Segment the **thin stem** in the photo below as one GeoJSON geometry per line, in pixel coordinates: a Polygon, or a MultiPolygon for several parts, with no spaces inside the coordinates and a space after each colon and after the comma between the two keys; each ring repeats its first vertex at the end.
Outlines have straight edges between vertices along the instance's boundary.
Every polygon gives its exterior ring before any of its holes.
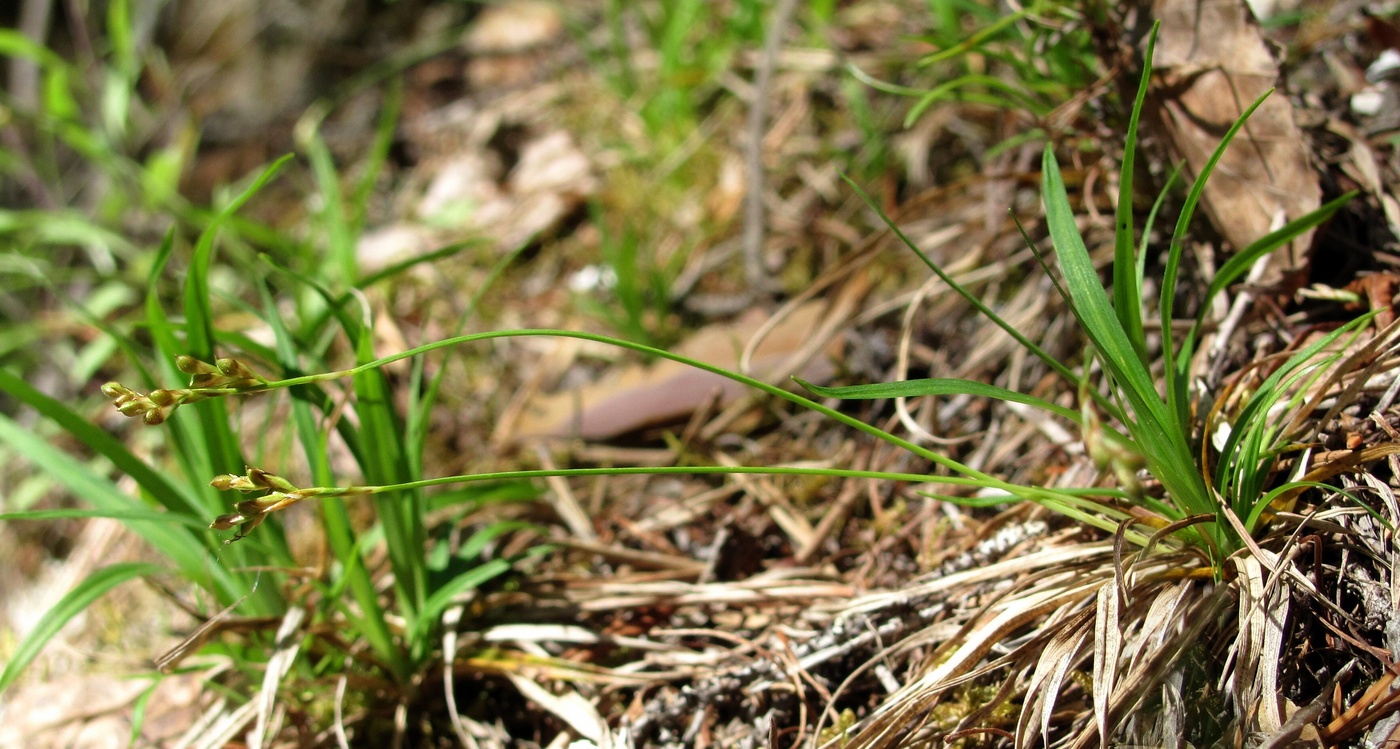
{"type": "Polygon", "coordinates": [[[340,371],[315,374],[267,382],[263,385],[243,391],[248,393],[322,382],[354,375],[437,350],[483,340],[511,337],[549,337],[570,338],[603,343],[678,362],[718,375],[824,415],[857,430],[909,451],[922,458],[976,481],[978,486],[995,486],[1003,488],[1010,486],[989,475],[807,398],[761,380],[650,346],[607,336],[575,331],[551,329],[520,329],[488,332],[457,336],[426,344],[340,371]]]}
{"type": "Polygon", "coordinates": [[[923,474],[898,473],[863,470],[790,466],[634,466],[624,467],[519,470],[437,477],[398,484],[381,486],[336,487],[334,491],[352,495],[385,493],[459,483],[538,478],[613,475],[694,475],[739,474],[818,476],[908,482],[922,484],[943,484],[983,487],[985,482],[965,477],[936,477],[923,474]]]}

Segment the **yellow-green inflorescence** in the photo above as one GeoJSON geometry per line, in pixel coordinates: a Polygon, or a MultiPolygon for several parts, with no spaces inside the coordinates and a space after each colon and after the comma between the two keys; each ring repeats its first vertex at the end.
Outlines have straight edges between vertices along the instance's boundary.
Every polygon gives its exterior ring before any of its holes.
{"type": "Polygon", "coordinates": [[[243,500],[235,503],[235,512],[218,516],[209,527],[215,530],[238,529],[237,533],[225,543],[230,543],[244,537],[261,523],[267,515],[306,499],[339,496],[372,494],[373,487],[320,487],[298,488],[284,478],[251,466],[243,476],[229,474],[218,476],[209,485],[221,491],[236,490],[244,493],[267,492],[261,496],[243,500]]]}
{"type": "Polygon", "coordinates": [[[182,372],[191,375],[189,387],[176,389],[156,389],[145,395],[117,382],[107,382],[101,389],[104,395],[112,399],[115,407],[123,414],[130,417],[141,417],[146,424],[156,425],[164,422],[176,408],[182,405],[221,396],[254,392],[265,389],[269,381],[238,359],[220,358],[211,364],[187,355],[176,356],[176,366],[182,372]]]}

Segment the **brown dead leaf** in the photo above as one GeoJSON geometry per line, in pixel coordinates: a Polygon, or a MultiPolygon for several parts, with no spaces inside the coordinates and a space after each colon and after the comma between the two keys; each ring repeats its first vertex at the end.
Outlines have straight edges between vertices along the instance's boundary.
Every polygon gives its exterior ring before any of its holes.
{"type": "MultiPolygon", "coordinates": [[[[1153,66],[1161,73],[1154,91],[1156,113],[1172,146],[1192,174],[1199,173],[1236,117],[1279,79],[1278,67],[1243,0],[1157,0],[1153,11],[1162,23],[1153,66]]],[[[1216,227],[1237,251],[1286,221],[1295,219],[1319,207],[1322,192],[1304,138],[1296,124],[1291,103],[1282,92],[1275,92],[1256,110],[1226,152],[1206,186],[1202,204],[1216,227]]],[[[1295,242],[1294,256],[1274,260],[1277,272],[1296,270],[1303,266],[1312,235],[1309,231],[1295,242]]]]}
{"type": "Polygon", "coordinates": [[[1376,318],[1375,324],[1378,329],[1386,328],[1394,322],[1396,317],[1392,308],[1397,289],[1400,288],[1400,275],[1387,271],[1382,271],[1377,273],[1361,276],[1349,283],[1345,288],[1364,297],[1364,304],[1346,305],[1347,311],[1383,310],[1376,318]]]}
{"type": "MultiPolygon", "coordinates": [[[[748,389],[732,380],[666,359],[650,365],[631,365],[602,380],[571,391],[533,397],[514,424],[506,425],[495,437],[498,444],[509,444],[532,438],[578,437],[593,440],[606,439],[652,425],[674,422],[717,399],[721,407],[745,395],[748,389]]],[[[765,314],[753,309],[737,321],[707,326],[676,347],[674,352],[700,361],[729,369],[736,369],[744,346],[765,324],[765,314]]],[[[792,355],[801,351],[821,324],[827,303],[811,302],[800,307],[769,332],[752,358],[752,375],[761,379],[782,369],[792,355]]],[[[832,358],[840,355],[840,341],[827,346],[826,356],[815,356],[799,376],[820,383],[832,375],[832,358]]]]}

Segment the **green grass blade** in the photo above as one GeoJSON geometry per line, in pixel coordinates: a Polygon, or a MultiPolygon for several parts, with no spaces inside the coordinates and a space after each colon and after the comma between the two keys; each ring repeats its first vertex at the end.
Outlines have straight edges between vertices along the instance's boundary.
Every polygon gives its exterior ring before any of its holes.
{"type": "MultiPolygon", "coordinates": [[[[154,258],[147,278],[145,307],[147,328],[157,355],[156,373],[160,381],[171,383],[184,381],[184,377],[174,366],[174,356],[186,351],[175,335],[176,327],[169,319],[161,303],[161,279],[174,249],[174,229],[167,233],[154,258]]],[[[171,434],[170,444],[184,475],[192,481],[197,481],[202,477],[215,475],[206,442],[198,437],[198,426],[188,413],[177,412],[163,425],[171,434]]],[[[218,514],[221,510],[221,504],[213,491],[201,489],[197,493],[205,515],[218,514]]],[[[149,385],[156,386],[156,380],[149,385]]]]}
{"type": "MultiPolygon", "coordinates": [[[[449,244],[427,253],[402,260],[360,278],[355,284],[356,288],[363,289],[396,277],[413,268],[422,265],[432,265],[440,261],[454,257],[465,250],[486,246],[485,241],[480,239],[469,239],[449,244]]],[[[295,274],[264,254],[263,259],[277,269],[290,274],[295,274]]],[[[343,293],[337,300],[337,306],[345,305],[350,295],[343,293]]],[[[521,250],[517,249],[510,257],[516,257],[521,250]]]]}
{"type": "Polygon", "coordinates": [[[143,576],[159,574],[164,571],[159,566],[143,563],[119,563],[98,569],[78,584],[60,599],[56,605],[42,616],[36,626],[17,647],[11,659],[0,674],[0,694],[7,690],[41,651],[44,646],[75,616],[82,612],[94,601],[119,584],[143,576]]]}
{"type": "Polygon", "coordinates": [[[884,383],[876,383],[842,387],[829,387],[819,386],[794,377],[793,379],[804,388],[821,397],[841,399],[874,399],[929,396],[967,395],[1023,404],[1055,413],[1077,424],[1082,421],[1082,415],[1078,411],[1032,396],[996,386],[964,379],[940,378],[921,379],[884,383]]]}
{"type": "Polygon", "coordinates": [[[1012,110],[1023,110],[1041,118],[1049,113],[1049,108],[1013,84],[995,76],[966,75],[937,86],[926,92],[910,110],[903,123],[906,128],[911,127],[933,104],[948,100],[982,104],[1012,110]],[[993,92],[997,91],[1004,92],[1005,96],[980,91],[962,91],[971,87],[981,87],[993,92]]]}
{"type": "MultiPolygon", "coordinates": [[[[360,610],[345,612],[352,627],[365,638],[378,657],[400,678],[407,678],[409,670],[389,628],[373,582],[361,558],[360,548],[355,541],[351,520],[343,500],[337,497],[329,497],[319,503],[322,525],[333,553],[340,566],[341,579],[333,582],[333,589],[347,584],[360,610]]],[[[291,405],[294,425],[313,481],[318,485],[330,486],[336,483],[329,459],[327,436],[312,412],[310,391],[317,387],[309,385],[293,389],[291,405]]],[[[277,358],[285,371],[297,371],[299,348],[284,324],[267,283],[258,284],[265,310],[264,317],[273,333],[277,358]]],[[[341,419],[341,433],[357,438],[349,424],[341,419]]],[[[325,410],[329,410],[329,399],[317,389],[318,401],[327,401],[325,410]]]]}
{"type": "MultiPolygon", "coordinates": [[[[425,603],[416,627],[409,637],[410,642],[428,641],[442,613],[463,594],[509,572],[513,566],[512,561],[501,558],[492,558],[480,563],[457,575],[447,582],[437,587],[425,603]]],[[[457,557],[462,558],[474,557],[481,553],[489,542],[510,531],[537,528],[534,524],[517,521],[507,521],[493,524],[475,533],[464,545],[457,557]]],[[[535,556],[551,551],[548,545],[533,546],[524,556],[535,556]]]]}
{"type": "MultiPolygon", "coordinates": [[[[1246,121],[1274,90],[1270,88],[1251,104],[1232,125],[1195,179],[1184,203],[1173,232],[1163,276],[1159,312],[1163,331],[1169,330],[1174,311],[1174,298],[1186,233],[1208,179],[1227,148],[1246,121]]],[[[1174,351],[1171,345],[1163,346],[1166,382],[1165,387],[1170,407],[1178,423],[1189,423],[1189,397],[1187,391],[1187,368],[1194,352],[1194,336],[1189,334],[1179,349],[1174,351]]],[[[1202,314],[1209,309],[1209,299],[1202,304],[1202,314]]]]}
{"type": "Polygon", "coordinates": [[[1114,309],[1140,361],[1147,367],[1150,363],[1146,349],[1146,341],[1141,312],[1140,279],[1137,274],[1136,242],[1133,199],[1135,174],[1134,169],[1138,129],[1142,110],[1149,86],[1156,38],[1161,23],[1157,20],[1148,35],[1143,67],[1124,142],[1124,154],[1120,169],[1119,190],[1115,218],[1115,246],[1113,278],[1114,309]]]}
{"type": "MultiPolygon", "coordinates": [[[[196,241],[183,283],[184,340],[177,340],[174,327],[159,305],[158,281],[171,252],[164,246],[148,281],[152,297],[148,302],[147,313],[165,376],[184,379],[173,371],[174,356],[186,353],[211,363],[217,355],[208,281],[218,234],[238,210],[271,181],[292,156],[284,156],[268,166],[225,206],[215,213],[196,241]]],[[[225,512],[227,499],[203,484],[216,475],[241,472],[246,469],[241,447],[230,426],[227,404],[220,399],[209,399],[178,410],[167,423],[173,429],[171,444],[186,472],[186,479],[198,487],[213,513],[225,512]]],[[[272,525],[256,544],[241,544],[222,549],[221,557],[230,569],[270,563],[290,566],[291,557],[281,525],[272,525]]],[[[259,615],[279,614],[286,607],[279,586],[269,585],[252,588],[246,606],[259,615]]]]}
{"type": "Polygon", "coordinates": [[[1169,194],[1179,177],[1185,162],[1180,162],[1174,168],[1153,203],[1145,222],[1137,254],[1136,280],[1138,287],[1142,288],[1145,277],[1145,268],[1150,236],[1155,227],[1157,217],[1169,194]]]}
{"type": "Polygon", "coordinates": [[[1262,479],[1259,461],[1263,450],[1262,431],[1269,426],[1265,422],[1269,409],[1278,401],[1279,395],[1312,362],[1314,370],[1321,363],[1312,361],[1315,357],[1343,336],[1357,331],[1377,315],[1379,310],[1362,316],[1333,331],[1297,352],[1261,383],[1235,419],[1230,434],[1220,453],[1222,457],[1216,470],[1215,479],[1218,489],[1240,513],[1247,514],[1262,479]]]}
{"type": "MultiPolygon", "coordinates": [[[[413,481],[416,477],[408,464],[402,442],[404,431],[402,420],[394,407],[393,394],[384,373],[376,368],[355,374],[353,380],[362,441],[367,447],[363,469],[367,480],[378,485],[398,484],[413,481]]],[[[386,497],[376,497],[374,503],[385,532],[388,553],[395,576],[395,589],[399,598],[400,610],[412,626],[426,598],[425,535],[423,524],[426,505],[421,492],[409,490],[386,497]]],[[[374,360],[372,324],[367,320],[360,326],[356,348],[358,360],[363,364],[374,360]]]]}
{"type": "MultiPolygon", "coordinates": [[[[449,368],[444,364],[429,381],[417,403],[410,407],[405,442],[410,452],[410,465],[420,470],[432,420],[432,412],[449,368]]],[[[452,335],[460,335],[474,315],[482,299],[504,272],[533,241],[533,239],[516,248],[496,261],[462,310],[452,335]]]]}
{"type": "Polygon", "coordinates": [[[169,523],[178,523],[194,530],[203,530],[207,524],[185,516],[151,510],[95,510],[73,509],[52,509],[9,512],[0,513],[0,521],[31,521],[84,518],[103,518],[124,521],[135,521],[169,523]]]}
{"type": "Polygon", "coordinates": [[[995,21],[970,35],[956,44],[936,52],[926,55],[917,62],[920,67],[925,67],[966,54],[979,48],[1022,20],[1030,11],[1023,9],[1016,12],[1007,14],[995,21]]]}
{"type": "MultiPolygon", "coordinates": [[[[212,263],[215,239],[224,222],[266,185],[292,157],[284,156],[265,168],[256,179],[217,214],[213,222],[201,233],[194,248],[184,287],[184,304],[186,335],[184,352],[202,360],[212,362],[217,356],[212,320],[208,274],[212,263]]],[[[203,438],[209,446],[211,475],[239,472],[245,467],[241,449],[229,426],[227,410],[222,402],[216,399],[193,404],[199,416],[203,438]]]]}
{"type": "Polygon", "coordinates": [[[1161,312],[1164,323],[1170,323],[1180,260],[1184,249],[1184,239],[1196,207],[1203,193],[1207,181],[1232,140],[1255,110],[1273,93],[1273,89],[1269,89],[1253,102],[1232,125],[1195,179],[1184,203],[1172,236],[1167,265],[1164,272],[1161,305],[1161,312]]]}
{"type": "Polygon", "coordinates": [[[92,424],[63,403],[44,394],[8,370],[0,369],[0,390],[30,407],[53,422],[90,449],[106,458],[120,471],[129,476],[157,502],[171,512],[191,517],[199,517],[207,512],[208,508],[128,450],[123,443],[104,430],[92,424]]]}
{"type": "MultiPolygon", "coordinates": [[[[261,260],[275,271],[312,290],[326,306],[326,315],[334,318],[345,334],[352,341],[360,339],[361,323],[345,309],[355,298],[351,293],[337,297],[316,280],[280,265],[268,255],[262,255],[261,260]]],[[[337,432],[359,465],[366,464],[365,447],[361,442],[360,434],[352,423],[340,418],[336,423],[337,432]]],[[[330,397],[311,382],[306,384],[310,387],[297,387],[292,390],[293,397],[314,405],[324,414],[328,414],[336,408],[330,397]]],[[[286,368],[297,369],[296,351],[304,352],[313,347],[298,344],[297,339],[293,338],[289,340],[290,348],[279,356],[286,368]]],[[[264,304],[269,311],[264,317],[270,325],[282,325],[280,318],[274,318],[275,305],[269,307],[270,301],[264,304]]],[[[319,320],[307,326],[310,331],[318,330],[325,320],[319,320]]]]}
{"type": "Polygon", "coordinates": [[[208,274],[212,262],[215,240],[222,225],[239,209],[268,183],[293,156],[288,155],[280,158],[264,169],[257,178],[226,206],[220,210],[199,237],[194,248],[185,282],[185,303],[187,346],[186,353],[211,362],[215,354],[213,330],[207,307],[210,296],[208,284],[208,274]]]}
{"type": "Polygon", "coordinates": [[[1150,374],[1138,356],[1110,301],[1077,228],[1060,171],[1052,149],[1046,148],[1043,160],[1042,189],[1048,229],[1063,273],[1065,288],[1070,297],[1071,309],[1098,351],[1105,367],[1124,388],[1138,418],[1160,421],[1163,410],[1150,374]]]}
{"type": "Polygon", "coordinates": [[[1300,234],[1320,225],[1329,219],[1342,207],[1358,195],[1358,191],[1352,191],[1330,201],[1311,212],[1262,237],[1228,259],[1221,267],[1212,280],[1203,299],[1202,318],[1211,301],[1228,286],[1246,273],[1258,259],[1287,243],[1300,234]]]}
{"type": "MultiPolygon", "coordinates": [[[[99,475],[79,459],[58,449],[9,418],[0,414],[0,441],[10,445],[36,468],[53,478],[75,496],[101,513],[118,514],[151,512],[146,505],[122,492],[113,482],[99,475]]],[[[181,526],[203,518],[184,514],[178,521],[174,516],[152,521],[132,519],[125,522],[128,527],[175,565],[187,578],[208,588],[226,605],[242,594],[225,567],[210,564],[208,544],[215,543],[207,530],[200,532],[181,526]]]]}
{"type": "Polygon", "coordinates": [[[399,122],[403,87],[401,78],[390,78],[384,89],[384,96],[374,134],[374,138],[361,164],[362,174],[351,195],[349,224],[352,233],[357,234],[362,231],[366,222],[370,202],[392,147],[399,122]]]}
{"type": "Polygon", "coordinates": [[[141,740],[145,735],[144,727],[150,701],[163,680],[163,676],[158,676],[152,682],[136,699],[133,703],[130,718],[131,730],[128,747],[132,749],[142,745],[141,740]]]}
{"type": "Polygon", "coordinates": [[[843,179],[881,220],[932,272],[976,309],[1013,338],[1016,342],[1034,355],[1069,382],[1077,383],[1081,380],[1069,367],[1058,361],[1014,327],[1010,325],[977,297],[950,276],[912,241],[884,212],[867,192],[846,175],[842,175],[843,179]]]}
{"type": "Polygon", "coordinates": [[[1114,311],[1076,226],[1073,213],[1053,151],[1047,148],[1044,154],[1042,176],[1047,225],[1061,265],[1073,312],[1095,347],[1104,366],[1128,403],[1135,418],[1125,424],[1147,460],[1149,469],[1169,489],[1183,516],[1207,513],[1214,514],[1216,509],[1197,470],[1186,436],[1175,419],[1170,417],[1149,371],[1143,363],[1114,311]]]}
{"type": "Polygon", "coordinates": [[[329,265],[337,271],[336,277],[345,284],[351,283],[358,275],[358,262],[356,258],[352,228],[349,224],[338,172],[333,158],[319,133],[313,132],[306,140],[305,148],[321,198],[322,208],[318,215],[321,233],[324,238],[329,265]]]}

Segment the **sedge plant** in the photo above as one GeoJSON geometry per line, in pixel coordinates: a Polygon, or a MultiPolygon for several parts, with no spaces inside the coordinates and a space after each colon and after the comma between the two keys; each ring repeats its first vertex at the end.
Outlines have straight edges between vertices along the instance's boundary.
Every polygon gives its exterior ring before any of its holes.
{"type": "MultiPolygon", "coordinates": [[[[1180,341],[1163,341],[1164,376],[1155,377],[1141,299],[1147,235],[1137,241],[1132,194],[1136,136],[1151,64],[1145,66],[1127,130],[1115,222],[1114,260],[1110,286],[1102,282],[1076,225],[1053,149],[1046,148],[1041,168],[1046,221],[1059,270],[1056,283],[1088,340],[1079,370],[1048,355],[937,266],[887,218],[890,228],[941,278],[1074,386],[1083,401],[1077,410],[1006,389],[967,380],[932,379],[831,388],[799,383],[817,398],[641,343],[588,333],[542,329],[490,331],[457,336],[375,358],[369,316],[355,313],[356,301],[299,278],[318,297],[357,355],[356,366],[301,375],[300,346],[316,336],[282,326],[266,286],[266,318],[278,338],[274,350],[260,350],[248,339],[213,329],[206,276],[213,247],[212,229],[196,245],[187,282],[183,323],[174,323],[153,303],[146,322],[164,360],[157,380],[185,385],[139,389],[111,382],[102,389],[121,413],[173,430],[183,472],[208,482],[208,489],[178,488],[111,438],[2,371],[3,385],[139,480],[145,495],[167,512],[151,513],[151,502],[111,504],[109,512],[135,512],[153,544],[180,533],[182,572],[206,578],[219,603],[232,604],[252,586],[229,571],[235,564],[208,566],[208,553],[235,554],[240,562],[289,563],[285,536],[269,516],[306,501],[316,503],[340,569],[327,594],[347,593],[357,606],[341,608],[394,678],[405,679],[430,655],[428,636],[457,596],[509,565],[465,572],[447,584],[430,585],[423,520],[432,486],[604,474],[795,474],[879,479],[961,487],[979,499],[935,494],[965,504],[1029,500],[1086,526],[1097,528],[1143,551],[1189,552],[1201,561],[1199,576],[1218,581],[1229,574],[1228,560],[1251,547],[1269,522],[1276,463],[1297,436],[1286,427],[1305,387],[1339,357],[1337,344],[1370,321],[1365,315],[1306,345],[1275,369],[1234,414],[1225,414],[1229,434],[1222,448],[1212,451],[1190,370],[1210,303],[1261,257],[1329,218],[1352,196],[1344,195],[1242,249],[1218,270],[1201,300],[1201,309],[1180,341]],[[911,452],[946,471],[945,476],[798,466],[672,466],[509,471],[438,477],[422,477],[400,438],[427,415],[432,400],[417,402],[407,424],[394,407],[384,366],[437,351],[494,339],[539,336],[581,339],[676,361],[723,376],[911,452]],[[846,414],[815,398],[860,399],[967,394],[1027,405],[1079,427],[1092,457],[1119,479],[1117,487],[1051,488],[1010,483],[846,414]],[[294,423],[311,467],[311,486],[298,486],[277,467],[249,467],[229,426],[225,399],[278,392],[292,393],[294,423]],[[403,634],[384,626],[384,606],[364,568],[344,502],[357,497],[374,502],[394,574],[395,610],[408,621],[403,634]],[[359,428],[336,422],[367,480],[362,486],[335,483],[315,412],[335,408],[323,385],[344,378],[351,380],[359,428]],[[217,355],[237,345],[280,367],[279,376],[266,374],[242,358],[217,355]],[[1142,490],[1139,468],[1162,484],[1161,496],[1142,490]],[[220,540],[186,521],[201,514],[211,530],[234,533],[220,540]],[[1102,372],[1103,388],[1090,377],[1096,361],[1102,372]],[[167,513],[185,524],[160,522],[167,513]]],[[[1174,329],[1176,286],[1186,232],[1213,166],[1259,101],[1237,120],[1188,192],[1168,248],[1158,314],[1164,335],[1174,329]]],[[[1096,671],[1105,695],[1094,700],[1106,736],[1115,653],[1095,648],[1096,671]]],[[[276,615],[289,604],[273,586],[258,587],[257,610],[276,615]]],[[[65,604],[69,612],[114,582],[104,577],[65,604]]],[[[1089,590],[1104,611],[1116,611],[1108,585],[1089,590]]],[[[51,626],[24,644],[34,650],[53,631],[51,626]]],[[[152,275],[152,284],[172,252],[168,242],[152,275]]],[[[0,679],[0,688],[14,680],[15,661],[0,679]]],[[[116,573],[130,577],[150,572],[134,568],[116,573]]],[[[248,194],[272,177],[269,169],[248,194]]]]}
{"type": "MultiPolygon", "coordinates": [[[[365,643],[367,650],[299,662],[288,679],[311,682],[348,669],[387,684],[408,685],[435,651],[440,615],[461,596],[511,572],[518,561],[546,550],[539,545],[513,557],[490,552],[495,538],[524,528],[517,522],[488,522],[457,544],[427,534],[425,518],[431,511],[459,518],[489,503],[535,499],[539,492],[523,481],[500,481],[427,499],[410,487],[386,498],[376,525],[358,529],[340,498],[324,498],[315,508],[329,548],[326,575],[311,582],[311,595],[290,586],[299,564],[280,524],[232,545],[207,520],[226,511],[224,495],[209,483],[210,476],[245,471],[250,462],[302,452],[301,469],[316,483],[334,483],[328,425],[342,402],[311,378],[291,387],[287,429],[244,431],[221,397],[269,382],[261,372],[270,365],[284,372],[323,367],[337,335],[368,361],[373,325],[360,315],[359,292],[339,294],[267,258],[261,273],[251,274],[264,305],[244,308],[264,321],[274,336],[270,346],[216,327],[211,279],[217,247],[242,240],[234,214],[270,182],[289,159],[268,166],[217,213],[189,248],[183,276],[183,308],[173,316],[162,305],[168,268],[177,254],[177,232],[172,230],[154,255],[146,285],[144,318],[129,327],[90,317],[135,367],[145,393],[114,384],[103,391],[124,412],[169,431],[167,462],[144,457],[72,406],[48,395],[15,372],[0,368],[0,392],[35,411],[45,428],[57,427],[134,483],[133,493],[83,455],[58,449],[15,419],[0,415],[0,442],[83,503],[74,509],[0,511],[0,521],[17,522],[89,517],[116,518],[159,553],[159,563],[119,563],[103,567],[76,584],[18,643],[0,674],[0,691],[10,688],[62,627],[113,587],[142,578],[192,597],[182,604],[206,620],[199,632],[210,631],[229,616],[265,623],[237,644],[198,634],[159,660],[150,676],[152,690],[165,674],[193,667],[183,662],[196,653],[230,658],[244,681],[223,679],[234,693],[256,684],[260,667],[273,653],[276,622],[311,611],[310,628],[334,619],[350,642],[365,643]],[[395,551],[389,558],[397,581],[389,601],[380,594],[367,560],[381,542],[395,551]],[[291,315],[272,290],[274,282],[293,283],[299,303],[291,315]],[[189,388],[159,389],[153,383],[188,378],[189,388]],[[144,366],[143,338],[155,347],[154,367],[144,366]],[[214,356],[213,351],[230,347],[246,352],[238,359],[214,356]]],[[[422,449],[443,373],[430,375],[420,360],[410,374],[410,408],[401,410],[387,394],[389,380],[376,368],[365,368],[351,378],[359,419],[330,426],[364,476],[386,484],[409,481],[421,475],[422,449]]],[[[356,279],[355,290],[386,282],[416,265],[463,249],[455,246],[356,279]]],[[[463,306],[469,315],[485,290],[506,268],[514,253],[495,262],[482,289],[463,306]]],[[[337,201],[326,212],[355,209],[337,201]]],[[[284,488],[279,478],[259,478],[284,488]]]]}

